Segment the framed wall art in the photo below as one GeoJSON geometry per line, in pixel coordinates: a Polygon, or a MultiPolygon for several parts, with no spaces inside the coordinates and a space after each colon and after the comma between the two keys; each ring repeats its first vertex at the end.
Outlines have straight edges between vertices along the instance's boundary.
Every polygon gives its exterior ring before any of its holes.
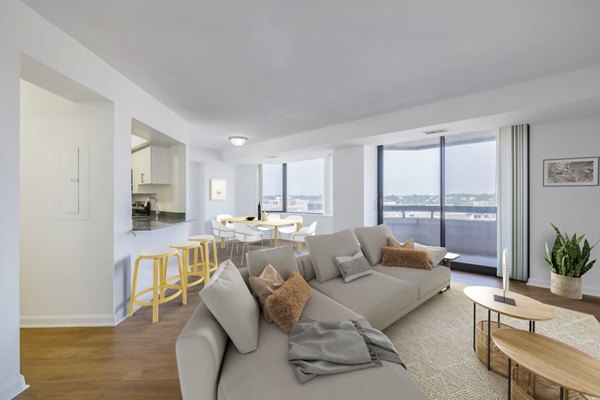
{"type": "Polygon", "coordinates": [[[226,195],[226,180],[216,179],[210,179],[210,200],[226,200],[227,196],[226,195]]]}
{"type": "Polygon", "coordinates": [[[578,158],[550,159],[544,160],[543,171],[543,186],[598,186],[599,182],[598,177],[598,165],[599,157],[589,157],[587,158],[578,158]]]}

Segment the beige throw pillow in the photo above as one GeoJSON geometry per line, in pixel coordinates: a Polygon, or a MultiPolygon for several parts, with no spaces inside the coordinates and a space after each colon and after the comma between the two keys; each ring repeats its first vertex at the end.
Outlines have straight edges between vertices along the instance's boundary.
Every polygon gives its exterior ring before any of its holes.
{"type": "Polygon", "coordinates": [[[404,267],[420,269],[431,270],[432,268],[427,252],[420,250],[416,250],[393,247],[382,247],[383,256],[382,259],[382,265],[387,266],[404,267]]]}
{"type": "Polygon", "coordinates": [[[284,284],[284,280],[276,269],[270,264],[268,264],[258,277],[252,276],[249,277],[249,282],[255,296],[258,297],[260,305],[262,308],[265,319],[269,322],[273,322],[273,321],[265,305],[266,299],[284,284]]]}
{"type": "Polygon", "coordinates": [[[414,249],[414,239],[410,239],[403,243],[398,241],[392,236],[387,236],[388,242],[388,247],[402,248],[405,249],[414,249]]]}
{"type": "Polygon", "coordinates": [[[285,333],[289,333],[293,324],[299,321],[302,312],[311,295],[311,288],[306,282],[301,275],[296,272],[290,272],[288,280],[277,290],[271,295],[267,299],[265,303],[265,307],[279,328],[285,333]]]}

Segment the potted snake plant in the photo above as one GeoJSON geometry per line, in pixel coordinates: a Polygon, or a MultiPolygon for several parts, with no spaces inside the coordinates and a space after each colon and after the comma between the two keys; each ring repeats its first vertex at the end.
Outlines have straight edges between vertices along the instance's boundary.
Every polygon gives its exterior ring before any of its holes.
{"type": "Polygon", "coordinates": [[[574,234],[570,237],[565,231],[564,235],[554,224],[551,224],[555,234],[555,239],[551,251],[547,242],[545,247],[546,251],[545,261],[552,267],[551,276],[551,292],[558,295],[574,299],[582,299],[582,292],[581,277],[594,266],[596,260],[590,260],[591,251],[599,243],[597,242],[591,246],[585,236],[574,234]]]}

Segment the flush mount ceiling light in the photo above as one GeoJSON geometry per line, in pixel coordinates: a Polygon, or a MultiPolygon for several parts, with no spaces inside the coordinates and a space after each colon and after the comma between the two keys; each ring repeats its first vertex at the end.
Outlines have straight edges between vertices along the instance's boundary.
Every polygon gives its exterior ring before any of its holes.
{"type": "Polygon", "coordinates": [[[244,145],[248,138],[243,136],[231,136],[227,139],[235,146],[238,147],[244,145]]]}

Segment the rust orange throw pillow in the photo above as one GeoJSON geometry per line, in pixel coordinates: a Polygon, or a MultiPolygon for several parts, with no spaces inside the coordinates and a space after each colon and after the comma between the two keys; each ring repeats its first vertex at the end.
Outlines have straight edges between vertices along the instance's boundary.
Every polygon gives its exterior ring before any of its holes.
{"type": "Polygon", "coordinates": [[[268,297],[265,303],[265,307],[273,320],[284,333],[289,333],[293,324],[299,321],[302,312],[311,295],[311,289],[301,275],[296,272],[290,272],[289,277],[281,287],[268,297]]]}
{"type": "Polygon", "coordinates": [[[431,270],[432,268],[427,252],[420,250],[416,250],[393,247],[382,247],[382,251],[383,255],[382,260],[382,265],[387,266],[391,266],[406,267],[420,269],[431,270]]]}

